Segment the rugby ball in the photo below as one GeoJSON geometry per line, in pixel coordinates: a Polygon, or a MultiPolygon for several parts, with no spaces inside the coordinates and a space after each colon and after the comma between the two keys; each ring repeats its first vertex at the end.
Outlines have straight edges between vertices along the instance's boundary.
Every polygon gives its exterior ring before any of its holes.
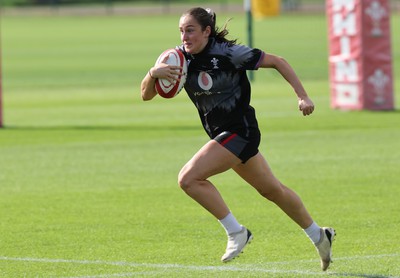
{"type": "Polygon", "coordinates": [[[181,75],[179,80],[175,82],[171,83],[166,79],[156,79],[155,85],[156,91],[161,97],[168,98],[172,98],[178,94],[182,89],[186,81],[187,71],[187,62],[185,58],[183,53],[178,49],[167,49],[159,56],[156,62],[156,65],[160,63],[168,56],[167,60],[165,62],[166,64],[183,67],[180,71],[181,75]]]}

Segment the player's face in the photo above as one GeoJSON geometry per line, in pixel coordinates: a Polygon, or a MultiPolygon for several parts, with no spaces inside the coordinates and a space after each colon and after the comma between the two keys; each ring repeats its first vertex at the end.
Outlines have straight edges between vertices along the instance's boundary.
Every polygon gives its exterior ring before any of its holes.
{"type": "Polygon", "coordinates": [[[180,18],[179,27],[181,35],[181,40],[184,46],[186,52],[192,54],[196,54],[201,52],[208,43],[208,38],[210,34],[210,25],[203,31],[201,26],[194,17],[189,15],[185,15],[180,18]]]}

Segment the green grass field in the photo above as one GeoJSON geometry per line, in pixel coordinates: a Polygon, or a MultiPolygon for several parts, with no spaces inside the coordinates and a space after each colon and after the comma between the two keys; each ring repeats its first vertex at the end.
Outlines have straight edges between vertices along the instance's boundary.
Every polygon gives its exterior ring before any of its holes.
{"type": "MultiPolygon", "coordinates": [[[[5,128],[0,131],[0,277],[310,277],[324,275],[335,277],[400,277],[400,201],[400,114],[398,110],[390,112],[355,112],[330,110],[328,85],[326,21],[322,15],[305,16],[301,15],[283,16],[255,22],[255,46],[285,57],[295,68],[316,105],[316,112],[310,117],[303,117],[297,110],[297,99],[286,83],[273,71],[260,70],[255,74],[252,103],[256,109],[263,137],[260,148],[278,177],[299,194],[318,223],[335,227],[338,235],[334,245],[334,262],[327,274],[320,270],[317,253],[302,231],[271,203],[264,200],[231,171],[212,178],[240,222],[251,229],[255,239],[238,260],[222,265],[219,260],[225,248],[226,236],[219,223],[180,190],[177,185],[177,174],[184,163],[207,141],[194,108],[184,92],[171,101],[159,98],[147,103],[140,100],[140,81],[164,49],[179,44],[178,13],[173,16],[150,16],[2,17],[4,111],[5,128]]],[[[393,50],[395,71],[396,106],[400,108],[400,15],[392,15],[393,50]]],[[[245,43],[245,18],[239,14],[221,14],[220,23],[230,16],[234,17],[229,26],[232,36],[245,43]]]]}

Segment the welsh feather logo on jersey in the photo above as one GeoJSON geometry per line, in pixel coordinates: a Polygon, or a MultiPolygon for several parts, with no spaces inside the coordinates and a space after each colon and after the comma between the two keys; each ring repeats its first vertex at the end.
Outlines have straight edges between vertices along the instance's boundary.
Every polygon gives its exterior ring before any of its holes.
{"type": "Polygon", "coordinates": [[[213,69],[219,69],[218,64],[219,60],[214,57],[211,61],[211,62],[213,65],[213,69]]]}
{"type": "Polygon", "coordinates": [[[206,72],[203,71],[199,73],[198,79],[198,83],[201,89],[205,90],[206,91],[210,90],[212,88],[213,82],[211,76],[206,72]]]}

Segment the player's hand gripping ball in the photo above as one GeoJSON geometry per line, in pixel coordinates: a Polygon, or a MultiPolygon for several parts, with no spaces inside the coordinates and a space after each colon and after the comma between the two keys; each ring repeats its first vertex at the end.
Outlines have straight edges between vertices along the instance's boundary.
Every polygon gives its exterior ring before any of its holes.
{"type": "Polygon", "coordinates": [[[158,58],[156,62],[156,65],[160,63],[164,60],[166,56],[168,56],[167,60],[163,62],[169,65],[183,67],[179,72],[181,74],[180,79],[172,83],[166,79],[157,79],[155,83],[155,87],[157,92],[161,97],[168,98],[172,98],[178,94],[182,89],[186,81],[187,71],[187,62],[183,54],[180,50],[176,49],[168,49],[162,53],[158,58]]]}

